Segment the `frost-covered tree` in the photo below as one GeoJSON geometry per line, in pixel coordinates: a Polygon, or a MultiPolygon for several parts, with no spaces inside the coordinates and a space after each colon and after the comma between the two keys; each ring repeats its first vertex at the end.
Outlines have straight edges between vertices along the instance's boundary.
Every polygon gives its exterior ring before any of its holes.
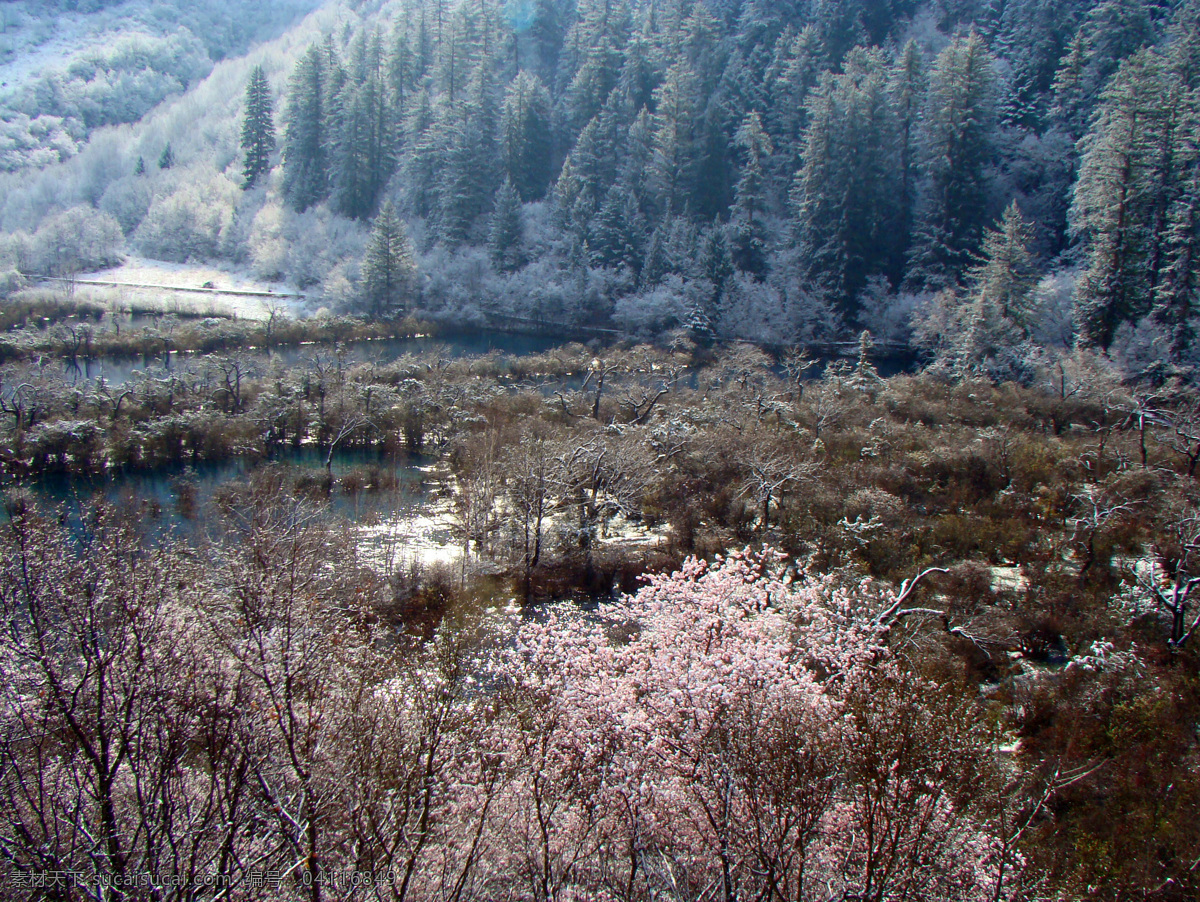
{"type": "Polygon", "coordinates": [[[1180,316],[1179,293],[1171,285],[1187,284],[1191,239],[1187,214],[1198,152],[1194,140],[1200,112],[1195,76],[1175,48],[1165,53],[1145,49],[1126,60],[1101,95],[1101,105],[1090,132],[1081,144],[1083,155],[1071,207],[1071,228],[1084,245],[1088,264],[1077,291],[1077,317],[1083,342],[1108,348],[1122,323],[1139,319],[1157,308],[1176,334],[1188,317],[1186,309],[1180,316]]]}
{"type": "Polygon", "coordinates": [[[367,311],[375,316],[393,316],[403,313],[411,303],[417,271],[415,259],[406,227],[396,215],[392,203],[386,202],[373,223],[363,262],[362,298],[367,311]]]}
{"type": "Polygon", "coordinates": [[[735,134],[734,144],[741,150],[744,159],[740,177],[735,189],[736,200],[732,215],[734,236],[733,259],[739,269],[760,276],[765,273],[766,265],[768,233],[763,219],[766,205],[766,184],[765,163],[774,150],[757,112],[751,112],[735,134]]]}
{"type": "Polygon", "coordinates": [[[917,332],[923,342],[936,350],[936,365],[957,376],[980,375],[999,380],[1029,378],[1031,352],[1030,337],[1036,324],[1037,300],[1034,291],[1037,281],[1033,258],[1029,251],[1029,229],[1014,201],[1009,205],[997,227],[985,233],[980,261],[965,275],[966,287],[961,294],[948,290],[932,300],[917,323],[917,332]]]}
{"type": "Polygon", "coordinates": [[[324,111],[326,63],[319,48],[313,45],[297,63],[291,79],[288,102],[284,117],[285,129],[283,152],[283,194],[294,209],[301,212],[324,198],[329,191],[328,174],[326,122],[324,111]]]}
{"type": "Polygon", "coordinates": [[[494,198],[489,231],[489,251],[496,267],[503,272],[510,272],[519,268],[525,260],[524,247],[524,232],[522,220],[520,199],[511,181],[506,177],[494,198]]]}
{"type": "Polygon", "coordinates": [[[1009,321],[1027,338],[1034,324],[1035,311],[1033,294],[1037,279],[1035,261],[1029,249],[1030,238],[1029,229],[1015,200],[1006,209],[997,228],[988,230],[984,237],[980,262],[967,273],[967,281],[973,293],[977,296],[988,320],[994,317],[1009,321]]]}
{"type": "Polygon", "coordinates": [[[931,72],[926,103],[922,153],[924,174],[918,208],[917,232],[907,277],[913,284],[937,287],[956,284],[978,250],[988,218],[989,167],[993,154],[995,115],[995,88],[994,61],[979,33],[973,32],[952,42],[939,55],[931,72]]]}
{"type": "Polygon", "coordinates": [[[76,206],[46,219],[33,236],[30,258],[27,262],[33,272],[59,276],[69,276],[80,272],[114,265],[121,260],[125,242],[119,223],[110,215],[86,206],[76,206]]]}
{"type": "Polygon", "coordinates": [[[276,146],[276,142],[271,91],[262,66],[254,66],[246,89],[245,108],[240,145],[244,156],[243,175],[245,187],[250,189],[271,168],[270,157],[276,146]]]}
{"type": "Polygon", "coordinates": [[[500,145],[506,173],[524,202],[539,200],[545,193],[551,177],[552,124],[550,95],[537,77],[522,71],[510,84],[505,93],[500,126],[500,145]]]}
{"type": "Polygon", "coordinates": [[[699,101],[695,76],[685,62],[672,65],[654,96],[655,108],[653,139],[653,155],[648,176],[648,183],[659,210],[667,214],[683,209],[687,204],[687,198],[694,186],[696,158],[694,136],[699,101]]]}
{"type": "Polygon", "coordinates": [[[801,265],[810,283],[825,290],[848,313],[870,276],[884,275],[890,270],[903,221],[903,178],[897,167],[897,137],[889,90],[889,68],[881,52],[855,50],[847,57],[843,74],[828,74],[809,98],[803,167],[797,172],[792,189],[793,227],[801,253],[801,265]]]}

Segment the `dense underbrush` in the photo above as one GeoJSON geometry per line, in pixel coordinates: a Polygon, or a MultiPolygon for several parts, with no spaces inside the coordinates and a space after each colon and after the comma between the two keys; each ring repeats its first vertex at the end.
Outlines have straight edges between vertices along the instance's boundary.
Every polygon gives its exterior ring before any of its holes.
{"type": "MultiPolygon", "coordinates": [[[[884,787],[890,804],[913,804],[954,837],[973,835],[973,884],[950,862],[967,847],[941,847],[927,855],[923,898],[968,898],[997,886],[1022,898],[1185,899],[1197,889],[1190,866],[1198,854],[1196,611],[1190,601],[1200,536],[1195,464],[1200,442],[1197,396],[1184,384],[1128,385],[1087,355],[1058,359],[1026,387],[908,375],[881,380],[867,362],[830,365],[821,379],[798,379],[803,361],[776,362],[750,347],[699,348],[682,341],[671,348],[566,346],[541,355],[465,357],[440,352],[361,364],[319,344],[306,364],[288,368],[233,353],[204,356],[120,386],[67,382],[27,363],[5,365],[0,409],[5,468],[24,479],[55,471],[104,471],[237,455],[266,458],[285,448],[379,449],[428,455],[464,557],[461,566],[386,571],[350,550],[337,552],[304,597],[322,611],[320,646],[343,666],[341,636],[365,630],[351,658],[382,641],[398,655],[356,672],[363,700],[454,638],[478,669],[496,649],[462,624],[488,622],[513,641],[496,612],[524,608],[534,623],[578,598],[615,633],[568,625],[539,638],[543,655],[611,654],[639,635],[634,614],[604,618],[614,592],[633,592],[646,574],[666,574],[747,546],[777,548],[779,593],[820,582],[819,608],[848,591],[847,624],[874,631],[867,657],[899,669],[862,692],[812,702],[844,706],[858,730],[882,729],[875,717],[924,718],[905,704],[933,706],[934,734],[918,741],[940,749],[958,729],[989,776],[975,788],[955,788],[962,759],[925,762],[941,800],[907,798],[902,785],[884,787]],[[903,704],[887,693],[911,680],[924,687],[903,704]]],[[[499,759],[475,758],[470,793],[515,786],[534,805],[540,754],[581,784],[542,815],[581,845],[574,865],[565,846],[524,846],[519,868],[500,844],[459,865],[523,874],[538,861],[544,879],[621,898],[654,897],[677,870],[733,874],[738,887],[760,886],[765,865],[745,846],[718,861],[708,825],[678,847],[640,822],[616,819],[612,787],[630,776],[646,737],[610,731],[661,711],[564,708],[542,660],[536,685],[528,673],[504,676],[534,693],[504,704],[455,685],[453,698],[484,707],[444,714],[465,731],[522,724],[499,759]],[[607,752],[560,748],[582,717],[607,752]],[[626,859],[612,851],[643,828],[646,845],[626,859]],[[585,776],[608,768],[616,781],[591,790],[585,776]]],[[[142,575],[164,580],[189,563],[235,554],[239,535],[288,497],[287,530],[303,527],[336,495],[393,491],[387,473],[364,466],[345,475],[261,476],[199,516],[226,523],[233,542],[205,555],[179,548],[142,575]]],[[[749,729],[764,700],[750,693],[715,733],[689,734],[690,751],[768,741],[749,729]]],[[[818,806],[823,837],[839,835],[827,817],[858,817],[860,779],[841,769],[827,774],[832,809],[818,806]]],[[[763,721],[779,754],[809,755],[793,725],[763,721]]],[[[763,761],[737,758],[746,779],[812,787],[814,775],[766,776],[763,761]]],[[[647,817],[694,817],[716,798],[698,794],[680,814],[641,799],[647,817]]],[[[340,781],[359,752],[339,747],[323,762],[340,781]]],[[[243,604],[239,578],[218,569],[214,591],[243,604]]],[[[317,845],[336,859],[349,826],[339,821],[317,845]]],[[[305,702],[314,717],[329,700],[323,671],[305,702]]],[[[402,773],[391,770],[353,778],[372,793],[402,773]]],[[[305,818],[342,818],[338,804],[324,798],[305,818]]],[[[862,851],[844,846],[820,852],[848,867],[862,851]]],[[[340,534],[320,547],[353,549],[353,534],[340,534]]],[[[697,599],[695,586],[676,576],[676,596],[697,599]]],[[[306,860],[313,852],[280,846],[272,854],[306,860]]],[[[309,790],[282,779],[291,805],[309,790]]],[[[763,815],[739,808],[728,829],[763,815]]],[[[314,732],[303,737],[305,755],[323,749],[314,732]]],[[[827,666],[805,661],[818,680],[830,678],[827,666]]],[[[650,783],[684,766],[674,758],[650,783]]],[[[758,798],[747,782],[737,805],[758,798]]]]}

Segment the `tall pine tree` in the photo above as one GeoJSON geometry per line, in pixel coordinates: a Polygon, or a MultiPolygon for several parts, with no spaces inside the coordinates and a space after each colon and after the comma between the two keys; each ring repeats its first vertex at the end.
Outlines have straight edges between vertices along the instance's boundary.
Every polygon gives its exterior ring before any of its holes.
{"type": "Polygon", "coordinates": [[[1175,286],[1187,286],[1186,259],[1191,256],[1188,219],[1198,155],[1195,136],[1200,125],[1200,105],[1186,65],[1181,67],[1174,51],[1165,54],[1148,48],[1125,61],[1105,90],[1092,129],[1081,144],[1083,155],[1071,210],[1071,227],[1086,249],[1087,265],[1076,294],[1077,320],[1083,342],[1108,348],[1122,322],[1137,320],[1153,311],[1177,333],[1186,318],[1179,312],[1192,304],[1175,286]]]}
{"type": "Polygon", "coordinates": [[[506,178],[495,194],[489,230],[489,252],[495,266],[502,272],[510,272],[519,268],[525,261],[523,243],[524,239],[520,199],[510,179],[506,178]]]}
{"type": "Polygon", "coordinates": [[[1027,339],[1034,324],[1034,289],[1037,280],[1033,257],[1029,249],[1030,239],[1029,228],[1014,200],[1006,209],[998,228],[988,230],[984,236],[981,261],[967,273],[967,280],[979,305],[982,318],[989,324],[1004,323],[1003,332],[1018,332],[1027,339]]]}
{"type": "Polygon", "coordinates": [[[328,193],[328,166],[326,154],[326,124],[325,115],[326,61],[320,49],[314,45],[305,54],[298,63],[291,79],[283,152],[283,194],[295,210],[302,211],[324,199],[328,193]]]}
{"type": "Polygon", "coordinates": [[[509,85],[504,98],[500,129],[501,133],[500,148],[507,176],[524,201],[535,201],[544,196],[551,177],[551,103],[549,93],[536,76],[522,71],[509,85]]]}
{"type": "Polygon", "coordinates": [[[414,255],[406,227],[398,217],[390,201],[385,203],[374,222],[363,262],[362,295],[367,312],[374,317],[396,316],[402,314],[412,301],[417,269],[414,255]]]}
{"type": "Polygon", "coordinates": [[[735,143],[744,154],[744,161],[735,191],[736,200],[732,217],[734,245],[732,251],[733,260],[739,269],[760,278],[766,273],[768,235],[763,215],[766,204],[766,189],[764,163],[773,150],[770,138],[766,132],[757,113],[752,111],[735,134],[735,143]]]}
{"type": "Polygon", "coordinates": [[[262,175],[270,170],[270,156],[276,145],[276,140],[271,92],[263,68],[255,65],[246,90],[245,111],[240,145],[244,155],[244,186],[248,189],[254,186],[262,175]]]}
{"type": "Polygon", "coordinates": [[[843,74],[827,74],[809,99],[803,168],[797,173],[791,197],[802,269],[810,284],[823,288],[849,319],[853,319],[855,302],[870,277],[889,273],[896,233],[902,224],[902,158],[893,151],[897,144],[895,118],[890,108],[889,66],[880,52],[855,49],[846,58],[843,74]]]}
{"type": "Polygon", "coordinates": [[[935,288],[956,284],[978,251],[988,217],[988,174],[993,155],[995,121],[993,60],[981,37],[973,31],[967,37],[956,39],[938,56],[930,78],[926,107],[923,155],[925,174],[920,204],[916,240],[907,277],[911,284],[935,288]]]}

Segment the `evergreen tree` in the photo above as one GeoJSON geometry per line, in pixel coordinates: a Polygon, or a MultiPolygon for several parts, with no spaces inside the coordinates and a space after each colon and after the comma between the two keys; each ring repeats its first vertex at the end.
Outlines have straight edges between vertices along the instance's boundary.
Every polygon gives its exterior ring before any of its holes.
{"type": "Polygon", "coordinates": [[[612,111],[604,110],[591,120],[581,133],[578,140],[565,161],[559,176],[556,193],[559,204],[568,211],[582,198],[590,198],[593,204],[597,195],[602,196],[618,177],[618,159],[617,150],[622,138],[619,119],[612,111]]]}
{"type": "Polygon", "coordinates": [[[707,322],[712,323],[716,321],[729,285],[736,271],[725,232],[725,226],[715,221],[701,242],[700,253],[700,273],[713,287],[706,307],[701,310],[707,322]]]}
{"type": "Polygon", "coordinates": [[[495,178],[498,163],[492,142],[495,120],[486,106],[488,98],[478,95],[451,107],[444,107],[433,128],[431,139],[440,156],[436,178],[435,204],[432,213],[432,222],[437,239],[454,246],[466,241],[473,225],[480,216],[487,212],[496,184],[495,178]]]}
{"type": "Polygon", "coordinates": [[[611,266],[626,265],[636,276],[641,269],[645,239],[644,225],[635,194],[618,183],[608,191],[595,217],[590,230],[592,241],[590,246],[593,262],[601,266],[611,266]]]}
{"type": "Polygon", "coordinates": [[[333,207],[347,217],[364,219],[373,213],[379,196],[395,168],[395,132],[388,98],[381,36],[376,32],[362,34],[353,45],[349,64],[345,71],[331,63],[331,89],[337,84],[336,93],[331,94],[326,107],[328,149],[333,207]]]}
{"type": "Polygon", "coordinates": [[[507,176],[524,201],[534,201],[544,196],[551,177],[551,106],[549,93],[536,76],[522,71],[510,84],[505,95],[501,119],[501,151],[507,176]]]}
{"type": "Polygon", "coordinates": [[[780,150],[785,177],[790,178],[799,165],[803,137],[807,123],[806,113],[809,94],[819,83],[821,71],[825,64],[824,49],[815,28],[810,25],[793,36],[785,36],[780,39],[769,73],[770,96],[765,123],[769,130],[775,146],[780,150]]]}
{"type": "Polygon", "coordinates": [[[513,62],[517,70],[526,70],[536,75],[545,83],[549,83],[557,72],[560,53],[564,38],[564,21],[566,10],[553,0],[535,0],[527,5],[519,6],[520,12],[513,22],[514,32],[511,37],[513,62]]]}
{"type": "Polygon", "coordinates": [[[632,26],[628,3],[609,0],[581,0],[576,11],[576,20],[566,39],[559,78],[567,85],[563,100],[566,123],[572,136],[577,133],[601,110],[618,81],[623,63],[623,51],[632,26]]]}
{"type": "Polygon", "coordinates": [[[630,41],[625,51],[623,64],[614,89],[616,100],[624,117],[632,117],[640,110],[652,104],[653,92],[661,77],[661,72],[656,67],[651,42],[641,35],[635,35],[630,41]]]}
{"type": "Polygon", "coordinates": [[[390,201],[385,203],[374,222],[364,257],[362,291],[364,303],[368,313],[376,317],[394,316],[402,314],[411,302],[416,278],[416,262],[406,228],[396,215],[390,201]]]}
{"type": "Polygon", "coordinates": [[[1166,261],[1161,280],[1156,287],[1154,301],[1154,317],[1167,328],[1171,340],[1171,351],[1176,358],[1180,358],[1196,339],[1197,318],[1200,314],[1200,170],[1193,168],[1185,188],[1173,205],[1164,238],[1166,261]]]}
{"type": "Polygon", "coordinates": [[[1053,86],[1053,104],[1051,111],[1053,118],[1077,141],[1087,130],[1087,114],[1090,102],[1089,89],[1086,83],[1086,48],[1082,32],[1078,32],[1073,39],[1059,67],[1053,86]]]}
{"type": "Polygon", "coordinates": [[[427,217],[432,215],[435,183],[441,160],[442,148],[439,143],[438,118],[430,91],[427,87],[421,90],[410,105],[409,113],[403,124],[405,153],[402,167],[406,209],[413,215],[427,217]]]}
{"type": "Polygon", "coordinates": [[[648,190],[647,184],[654,153],[653,118],[646,108],[642,108],[629,126],[623,141],[618,141],[615,149],[620,151],[620,159],[617,169],[617,181],[630,190],[637,192],[644,201],[648,190]]]}
{"type": "Polygon", "coordinates": [[[158,168],[164,170],[169,169],[174,165],[175,159],[171,144],[168,142],[164,147],[160,155],[158,162],[158,168]]]}
{"type": "Polygon", "coordinates": [[[295,210],[302,211],[324,199],[328,193],[328,167],[326,153],[326,122],[325,117],[326,61],[320,49],[314,45],[300,59],[292,76],[285,119],[286,123],[283,152],[283,194],[295,210]]]}
{"type": "Polygon", "coordinates": [[[660,223],[651,233],[647,241],[643,264],[639,279],[641,287],[651,287],[658,284],[670,270],[670,263],[667,256],[666,243],[663,227],[660,223]]]}
{"type": "Polygon", "coordinates": [[[1144,0],[1104,0],[1091,8],[1081,29],[1086,50],[1088,72],[1086,78],[1093,95],[1102,88],[1124,60],[1155,41],[1155,32],[1150,7],[1144,0]]]}
{"type": "Polygon", "coordinates": [[[735,135],[735,143],[743,152],[745,161],[735,191],[736,202],[731,220],[734,238],[732,252],[733,260],[739,269],[760,278],[765,274],[767,265],[766,256],[768,235],[763,219],[766,197],[764,162],[772,152],[772,145],[757,113],[751,112],[735,135]]]}
{"type": "Polygon", "coordinates": [[[992,160],[995,123],[993,60],[980,36],[973,31],[969,36],[954,40],[938,57],[931,74],[926,106],[926,125],[923,151],[925,175],[920,205],[916,240],[907,277],[911,284],[938,287],[956,284],[977,251],[988,219],[988,172],[992,160]]]}
{"type": "Polygon", "coordinates": [[[146,168],[144,157],[140,156],[137,159],[134,170],[135,176],[140,176],[145,174],[146,168]]]}
{"type": "Polygon", "coordinates": [[[696,157],[693,139],[698,103],[696,78],[685,63],[677,63],[669,69],[663,82],[654,94],[655,106],[653,144],[653,155],[649,176],[649,184],[656,198],[659,210],[667,214],[686,208],[694,182],[696,157]]]}
{"type": "Polygon", "coordinates": [[[802,271],[810,284],[824,289],[849,320],[854,317],[853,305],[870,277],[888,273],[892,262],[895,233],[902,223],[902,186],[897,167],[895,120],[890,110],[889,67],[879,52],[856,49],[847,56],[843,74],[826,74],[819,88],[810,96],[803,168],[797,173],[791,197],[802,271]]]}
{"type": "Polygon", "coordinates": [[[1077,290],[1077,320],[1084,343],[1108,347],[1122,322],[1135,321],[1157,308],[1175,331],[1181,327],[1180,301],[1171,285],[1187,284],[1181,261],[1187,256],[1191,174],[1198,157],[1195,137],[1200,121],[1197,91],[1190,86],[1175,57],[1145,49],[1124,62],[1102,95],[1102,103],[1092,128],[1081,144],[1083,155],[1070,213],[1073,232],[1085,245],[1088,265],[1077,290]]]}
{"type": "Polygon", "coordinates": [[[936,365],[956,375],[981,375],[998,380],[1028,378],[1029,330],[1033,323],[1033,290],[1036,280],[1028,244],[1028,229],[1015,202],[1008,206],[997,228],[988,230],[983,240],[982,256],[966,275],[967,290],[960,296],[948,289],[937,296],[917,331],[924,334],[924,341],[936,350],[936,365]]]}
{"type": "Polygon", "coordinates": [[[898,195],[895,199],[898,220],[888,242],[889,256],[887,275],[892,285],[898,285],[902,280],[912,235],[918,176],[918,136],[921,106],[925,89],[922,56],[915,42],[910,40],[903,49],[891,72],[888,89],[895,130],[896,168],[899,180],[898,195]]]}
{"type": "MultiPolygon", "coordinates": [[[[411,19],[407,16],[397,17],[392,40],[392,50],[388,62],[388,78],[392,106],[390,114],[393,122],[402,123],[407,115],[412,98],[419,92],[420,77],[424,74],[421,68],[420,55],[416,46],[418,42],[413,32],[411,19]]],[[[424,10],[422,6],[421,14],[423,19],[424,10]]]]}
{"type": "Polygon", "coordinates": [[[502,272],[511,272],[521,267],[525,261],[523,244],[524,240],[520,198],[510,179],[506,178],[495,194],[489,231],[489,252],[495,266],[502,272]]]}
{"type": "Polygon", "coordinates": [[[1033,291],[1037,281],[1033,257],[1029,249],[1030,237],[1029,228],[1014,200],[1005,210],[998,229],[989,229],[983,240],[981,261],[967,273],[967,281],[977,301],[983,318],[988,323],[1011,323],[1023,338],[1028,338],[1035,319],[1033,291]]]}
{"type": "Polygon", "coordinates": [[[244,118],[240,145],[244,155],[244,186],[249,190],[270,168],[270,156],[276,145],[276,141],[271,92],[262,66],[254,66],[246,91],[244,118]]]}
{"type": "Polygon", "coordinates": [[[329,147],[331,186],[331,206],[344,216],[361,219],[369,216],[373,209],[375,198],[375,182],[371,168],[370,152],[372,123],[374,119],[372,90],[366,86],[347,85],[343,90],[338,119],[330,123],[333,139],[329,147]]]}

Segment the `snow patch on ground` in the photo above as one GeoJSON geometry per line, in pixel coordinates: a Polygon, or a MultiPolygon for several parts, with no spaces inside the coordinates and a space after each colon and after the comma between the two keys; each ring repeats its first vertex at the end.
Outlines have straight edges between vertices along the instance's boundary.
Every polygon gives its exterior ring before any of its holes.
{"type": "Polygon", "coordinates": [[[1022,572],[1020,566],[992,566],[990,570],[993,588],[998,591],[1022,592],[1028,587],[1028,579],[1022,572]]]}
{"type": "Polygon", "coordinates": [[[309,302],[297,290],[285,284],[257,280],[245,274],[204,265],[173,263],[129,256],[120,266],[79,275],[74,288],[77,298],[91,300],[108,306],[123,307],[133,306],[170,312],[234,316],[238,318],[265,320],[275,308],[291,316],[300,316],[307,312],[309,302]],[[120,283],[116,286],[88,284],[94,282],[120,283]],[[224,292],[254,292],[255,296],[224,292]],[[195,292],[206,287],[214,290],[195,292]]]}
{"type": "Polygon", "coordinates": [[[94,19],[85,14],[60,13],[52,24],[44,20],[25,18],[21,4],[14,4],[7,13],[10,22],[21,22],[0,34],[0,90],[12,89],[52,69],[62,68],[68,59],[101,45],[101,40],[92,33],[96,26],[94,19]]]}
{"type": "Polygon", "coordinates": [[[649,528],[645,524],[629,520],[619,514],[608,522],[605,535],[599,539],[599,544],[607,546],[618,546],[626,548],[640,547],[645,548],[656,548],[670,543],[670,527],[665,525],[658,528],[649,528]]]}
{"type": "Polygon", "coordinates": [[[359,528],[359,552],[365,563],[382,573],[393,573],[415,564],[421,568],[458,565],[462,560],[462,546],[454,536],[455,524],[452,504],[448,499],[407,508],[378,523],[359,528]]]}

